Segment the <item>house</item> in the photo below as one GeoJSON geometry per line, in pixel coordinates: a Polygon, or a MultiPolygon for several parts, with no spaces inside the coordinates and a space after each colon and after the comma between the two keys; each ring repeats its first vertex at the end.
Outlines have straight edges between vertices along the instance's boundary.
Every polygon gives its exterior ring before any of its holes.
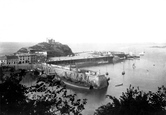
{"type": "Polygon", "coordinates": [[[37,56],[34,54],[24,53],[20,53],[22,54],[16,54],[17,57],[18,55],[18,63],[21,64],[32,64],[37,62],[37,56]]]}
{"type": "Polygon", "coordinates": [[[18,63],[18,56],[12,55],[7,55],[5,56],[6,60],[5,58],[6,62],[6,65],[17,65],[18,63]]]}
{"type": "Polygon", "coordinates": [[[1,58],[0,56],[0,65],[3,65],[7,63],[6,56],[2,56],[1,58]]]}

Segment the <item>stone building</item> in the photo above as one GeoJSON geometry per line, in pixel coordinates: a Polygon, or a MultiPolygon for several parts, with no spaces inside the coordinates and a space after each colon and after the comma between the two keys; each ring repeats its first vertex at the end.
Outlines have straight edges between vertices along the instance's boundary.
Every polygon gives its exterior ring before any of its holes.
{"type": "Polygon", "coordinates": [[[18,63],[21,64],[32,64],[37,62],[37,56],[34,54],[24,53],[20,53],[22,54],[16,54],[18,57],[18,63]]]}
{"type": "Polygon", "coordinates": [[[47,42],[50,44],[54,44],[56,42],[54,41],[56,40],[47,38],[47,42]]]}

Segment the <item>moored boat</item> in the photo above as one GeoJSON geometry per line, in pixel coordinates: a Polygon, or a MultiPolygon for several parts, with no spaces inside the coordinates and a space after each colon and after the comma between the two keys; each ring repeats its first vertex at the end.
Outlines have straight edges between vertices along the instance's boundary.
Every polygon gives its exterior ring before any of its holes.
{"type": "Polygon", "coordinates": [[[133,59],[140,58],[140,56],[136,55],[129,55],[128,53],[127,58],[128,59],[133,59]]]}
{"type": "Polygon", "coordinates": [[[142,53],[139,53],[140,56],[144,56],[145,52],[140,52],[142,53]]]}

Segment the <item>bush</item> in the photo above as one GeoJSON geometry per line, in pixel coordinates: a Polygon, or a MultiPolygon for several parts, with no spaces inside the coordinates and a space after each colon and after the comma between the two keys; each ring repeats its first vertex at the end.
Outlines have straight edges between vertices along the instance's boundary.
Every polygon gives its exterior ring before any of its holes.
{"type": "Polygon", "coordinates": [[[130,85],[126,92],[121,94],[123,95],[118,99],[112,96],[108,95],[107,97],[112,100],[111,101],[105,105],[103,105],[96,110],[94,114],[95,115],[161,115],[166,114],[166,88],[163,86],[158,88],[158,91],[154,93],[150,91],[147,93],[144,92],[139,90],[139,88],[136,89],[130,85]]]}

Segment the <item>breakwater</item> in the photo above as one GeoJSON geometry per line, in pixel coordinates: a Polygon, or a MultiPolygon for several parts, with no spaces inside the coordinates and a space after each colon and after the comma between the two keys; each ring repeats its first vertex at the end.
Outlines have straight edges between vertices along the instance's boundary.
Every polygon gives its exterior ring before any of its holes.
{"type": "Polygon", "coordinates": [[[91,57],[87,57],[76,56],[72,57],[57,57],[53,58],[46,63],[51,64],[60,65],[64,64],[62,65],[76,65],[77,67],[88,66],[92,66],[100,64],[108,63],[112,63],[113,61],[113,56],[101,56],[91,57]]]}

